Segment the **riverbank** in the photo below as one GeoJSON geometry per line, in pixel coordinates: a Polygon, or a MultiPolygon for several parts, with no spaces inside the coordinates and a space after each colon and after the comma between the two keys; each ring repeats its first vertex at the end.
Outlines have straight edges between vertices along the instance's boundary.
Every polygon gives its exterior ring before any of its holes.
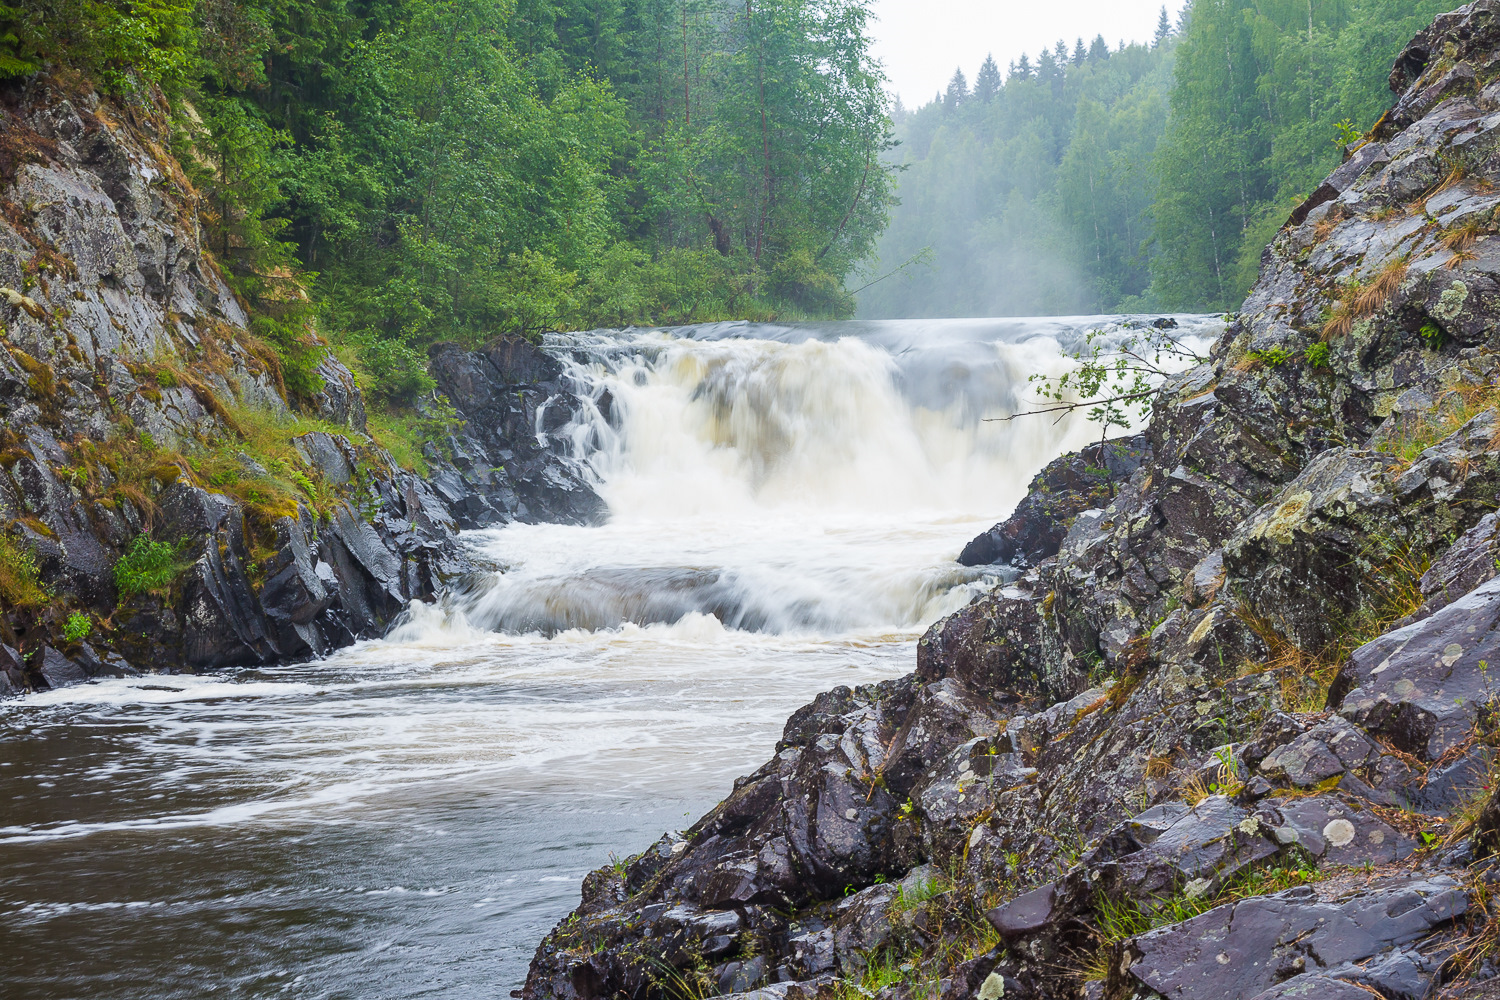
{"type": "MultiPolygon", "coordinates": [[[[775,754],[693,825],[584,880],[582,905],[540,945],[522,996],[529,999],[663,996],[1041,998],[1475,997],[1494,993],[1497,924],[1490,919],[1500,808],[1492,777],[1497,741],[1487,666],[1498,656],[1495,497],[1500,480],[1495,388],[1500,281],[1494,68],[1500,60],[1500,6],[1484,0],[1442,17],[1401,52],[1390,79],[1397,106],[1295,214],[1263,256],[1260,280],[1206,362],[1169,382],[1146,430],[1149,455],[1102,507],[1061,504],[1072,520],[1054,552],[1033,549],[1016,584],[982,596],[923,636],[914,674],[876,685],[834,688],[791,717],[775,754]]],[[[1047,527],[997,526],[988,539],[1048,537],[1047,527]]]]}

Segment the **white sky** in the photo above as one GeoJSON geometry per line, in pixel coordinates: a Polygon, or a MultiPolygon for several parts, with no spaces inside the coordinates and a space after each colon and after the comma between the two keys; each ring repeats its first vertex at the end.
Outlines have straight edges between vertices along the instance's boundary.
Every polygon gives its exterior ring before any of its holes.
{"type": "MultiPolygon", "coordinates": [[[[1002,72],[1024,51],[1034,60],[1043,47],[1051,48],[1060,37],[1071,46],[1080,35],[1087,42],[1101,32],[1113,49],[1121,41],[1148,41],[1154,32],[1163,0],[874,0],[873,8],[878,18],[872,29],[875,55],[883,61],[893,89],[909,107],[919,106],[945,87],[955,68],[962,68],[970,83],[987,53],[992,53],[1002,72]]],[[[1185,0],[1165,0],[1173,24],[1185,0]]]]}

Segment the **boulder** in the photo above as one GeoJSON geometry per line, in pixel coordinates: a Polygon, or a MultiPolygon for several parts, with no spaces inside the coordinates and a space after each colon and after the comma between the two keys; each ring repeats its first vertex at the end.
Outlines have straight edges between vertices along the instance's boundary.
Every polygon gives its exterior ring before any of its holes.
{"type": "Polygon", "coordinates": [[[1055,554],[1075,517],[1084,510],[1102,507],[1111,500],[1119,483],[1130,477],[1149,455],[1149,444],[1144,434],[1095,444],[1052,461],[1032,479],[1027,493],[1011,516],[969,542],[957,559],[961,565],[1008,564],[1028,568],[1055,554]]]}
{"type": "MultiPolygon", "coordinates": [[[[1124,965],[1132,979],[1172,1000],[1233,1000],[1257,997],[1293,976],[1327,971],[1361,979],[1363,970],[1354,965],[1395,952],[1453,923],[1468,910],[1467,894],[1452,878],[1400,878],[1372,891],[1362,892],[1342,902],[1323,902],[1309,886],[1226,904],[1194,918],[1137,936],[1126,944],[1124,965]]],[[[1313,996],[1322,994],[1276,993],[1272,996],[1313,996]]]]}
{"type": "Polygon", "coordinates": [[[1468,737],[1481,711],[1485,710],[1495,695],[1488,665],[1500,663],[1500,578],[1490,580],[1425,619],[1390,632],[1357,649],[1342,672],[1333,699],[1341,715],[1370,732],[1390,741],[1396,748],[1431,762],[1468,737]]]}

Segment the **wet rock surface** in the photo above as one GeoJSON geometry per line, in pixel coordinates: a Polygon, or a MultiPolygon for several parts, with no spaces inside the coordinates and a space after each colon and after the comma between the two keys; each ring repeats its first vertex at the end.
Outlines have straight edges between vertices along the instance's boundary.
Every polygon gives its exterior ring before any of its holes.
{"type": "Polygon", "coordinates": [[[428,453],[429,479],[401,468],[369,437],[365,404],[354,376],[330,352],[317,362],[311,396],[290,402],[273,353],[249,334],[249,317],[204,247],[193,198],[176,163],[165,156],[166,126],[38,76],[0,87],[0,143],[7,163],[0,190],[0,517],[7,546],[35,561],[37,592],[7,601],[0,631],[0,695],[72,684],[135,670],[199,670],[304,659],[383,633],[414,599],[429,599],[469,565],[455,534],[463,527],[517,520],[586,523],[601,517],[602,507],[558,433],[588,401],[563,382],[560,365],[527,342],[501,342],[477,353],[441,344],[431,366],[448,401],[426,417],[452,432],[428,453]],[[237,440],[238,412],[263,421],[290,420],[294,411],[325,423],[290,441],[296,457],[282,460],[240,452],[237,470],[200,474],[194,463],[237,440]],[[166,581],[123,594],[116,573],[122,557],[144,540],[167,549],[166,581]],[[296,492],[291,500],[266,503],[260,483],[277,475],[296,492]],[[85,639],[65,635],[70,614],[89,622],[85,639]]]}
{"type": "Polygon", "coordinates": [[[1007,998],[1447,998],[1495,992],[1492,907],[1500,812],[1490,775],[1500,742],[1490,670],[1498,589],[1494,497],[1500,493],[1500,336],[1499,144],[1500,4],[1486,0],[1444,16],[1402,53],[1391,79],[1397,108],[1296,213],[1266,251],[1259,281],[1205,363],[1168,381],[1127,462],[1103,477],[1084,453],[1044,469],[1015,515],[968,546],[965,563],[1010,563],[1020,574],[932,627],[920,642],[914,674],[870,689],[830,691],[793,717],[775,756],[694,826],[585,881],[583,905],[539,945],[523,998],[660,998],[718,991],[754,997],[1007,998]],[[1384,273],[1390,296],[1354,309],[1340,290],[1384,273]],[[1456,259],[1443,233],[1468,219],[1479,227],[1471,252],[1456,259]]]}

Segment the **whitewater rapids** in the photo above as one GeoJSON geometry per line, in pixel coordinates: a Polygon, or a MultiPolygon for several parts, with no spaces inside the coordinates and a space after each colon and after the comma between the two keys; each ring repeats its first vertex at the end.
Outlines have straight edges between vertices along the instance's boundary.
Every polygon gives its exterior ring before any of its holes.
{"type": "MultiPolygon", "coordinates": [[[[592,406],[549,440],[595,484],[611,514],[602,526],[515,525],[465,534],[483,569],[436,606],[416,606],[386,641],[364,643],[313,665],[94,683],[0,704],[0,927],[9,939],[0,974],[13,998],[228,995],[369,998],[498,994],[520,984],[536,941],[575,903],[583,874],[688,823],[769,755],[787,714],[823,689],[907,673],[922,629],[999,578],[953,562],[962,545],[1010,511],[1046,460],[1094,439],[1097,429],[1079,417],[997,420],[1036,405],[1031,374],[1058,374],[1090,328],[1123,335],[1116,318],[1071,320],[900,321],[790,326],[727,325],[555,335],[546,343],[592,406]]],[[[1202,345],[1219,332],[1215,319],[1179,316],[1180,334],[1202,345]]]]}

